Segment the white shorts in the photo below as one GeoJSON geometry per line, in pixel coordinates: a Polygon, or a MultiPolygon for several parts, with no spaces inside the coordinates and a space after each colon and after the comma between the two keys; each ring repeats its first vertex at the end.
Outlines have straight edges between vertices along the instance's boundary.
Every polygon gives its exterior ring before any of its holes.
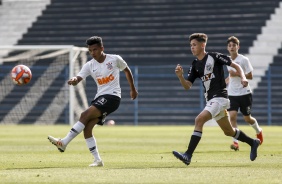
{"type": "Polygon", "coordinates": [[[230,103],[229,99],[228,99],[221,97],[217,97],[219,98],[214,98],[210,100],[206,103],[206,105],[204,109],[205,110],[209,111],[211,113],[212,117],[213,118],[217,121],[226,116],[228,116],[227,109],[231,108],[230,107],[230,103]]]}

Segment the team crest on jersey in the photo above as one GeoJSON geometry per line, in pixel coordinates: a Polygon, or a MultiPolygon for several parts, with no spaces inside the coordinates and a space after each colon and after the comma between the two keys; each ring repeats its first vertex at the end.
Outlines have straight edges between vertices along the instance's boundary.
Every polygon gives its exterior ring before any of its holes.
{"type": "Polygon", "coordinates": [[[113,68],[113,66],[111,62],[109,62],[105,65],[107,65],[107,69],[112,70],[113,68]]]}
{"type": "Polygon", "coordinates": [[[211,71],[212,69],[212,64],[211,63],[207,63],[206,65],[206,69],[207,71],[211,71]]]}

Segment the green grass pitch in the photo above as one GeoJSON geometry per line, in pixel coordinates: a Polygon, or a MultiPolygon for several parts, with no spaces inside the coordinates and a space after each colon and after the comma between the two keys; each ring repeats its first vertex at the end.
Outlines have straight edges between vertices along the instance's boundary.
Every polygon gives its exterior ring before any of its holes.
{"type": "MultiPolygon", "coordinates": [[[[47,139],[47,135],[52,135],[56,137],[63,137],[70,131],[70,126],[25,125],[20,126],[12,125],[0,125],[0,183],[68,183],[100,183],[127,184],[149,183],[156,184],[167,183],[171,184],[186,183],[222,183],[227,184],[237,183],[259,184],[282,183],[282,127],[276,126],[264,126],[264,143],[259,148],[257,159],[252,162],[249,158],[250,147],[244,143],[240,143],[240,151],[232,151],[229,147],[233,139],[225,136],[218,126],[204,128],[203,137],[193,156],[191,165],[187,166],[178,160],[171,154],[172,150],[185,151],[194,127],[190,126],[106,126],[94,128],[94,134],[98,143],[98,148],[105,165],[104,167],[94,168],[87,167],[93,161],[82,134],[75,138],[68,146],[65,153],[60,153],[47,139]]],[[[255,131],[249,126],[239,126],[242,131],[254,137],[255,131]]]]}

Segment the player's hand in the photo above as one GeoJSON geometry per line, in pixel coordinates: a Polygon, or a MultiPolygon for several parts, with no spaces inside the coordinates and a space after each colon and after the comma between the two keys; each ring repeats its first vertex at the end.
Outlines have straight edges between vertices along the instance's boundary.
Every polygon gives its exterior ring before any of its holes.
{"type": "Polygon", "coordinates": [[[79,81],[78,81],[77,77],[72,77],[72,78],[68,80],[68,84],[71,85],[76,86],[77,85],[79,81]]]}
{"type": "Polygon", "coordinates": [[[248,80],[247,79],[243,79],[242,78],[241,83],[243,86],[243,87],[247,87],[248,85],[248,80]]]}
{"type": "Polygon", "coordinates": [[[178,64],[175,69],[175,72],[178,77],[179,77],[183,76],[183,72],[184,74],[182,66],[179,64],[178,64]]]}
{"type": "Polygon", "coordinates": [[[132,100],[136,99],[138,95],[138,91],[135,89],[130,91],[131,100],[132,100]]]}

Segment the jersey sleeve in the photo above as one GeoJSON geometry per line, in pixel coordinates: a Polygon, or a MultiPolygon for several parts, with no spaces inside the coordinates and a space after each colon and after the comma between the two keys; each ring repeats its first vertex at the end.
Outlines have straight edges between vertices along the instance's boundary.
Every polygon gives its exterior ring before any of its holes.
{"type": "Polygon", "coordinates": [[[90,69],[89,62],[87,62],[87,63],[83,65],[82,70],[81,68],[80,72],[76,75],[82,77],[84,79],[88,76],[90,75],[90,69]]]}
{"type": "Polygon", "coordinates": [[[117,60],[117,66],[120,70],[121,71],[122,71],[128,66],[126,62],[125,62],[121,56],[117,55],[116,54],[117,60]]]}
{"type": "Polygon", "coordinates": [[[217,62],[223,65],[225,65],[230,66],[232,62],[232,58],[231,60],[230,56],[225,55],[220,53],[212,53],[212,54],[216,59],[217,62]]]}
{"type": "Polygon", "coordinates": [[[247,74],[253,71],[253,68],[248,58],[246,56],[244,59],[244,64],[243,62],[245,70],[245,74],[247,74]]]}
{"type": "Polygon", "coordinates": [[[192,64],[189,69],[187,77],[188,78],[186,79],[192,83],[194,83],[195,79],[199,77],[198,76],[194,67],[193,64],[192,64]]]}

